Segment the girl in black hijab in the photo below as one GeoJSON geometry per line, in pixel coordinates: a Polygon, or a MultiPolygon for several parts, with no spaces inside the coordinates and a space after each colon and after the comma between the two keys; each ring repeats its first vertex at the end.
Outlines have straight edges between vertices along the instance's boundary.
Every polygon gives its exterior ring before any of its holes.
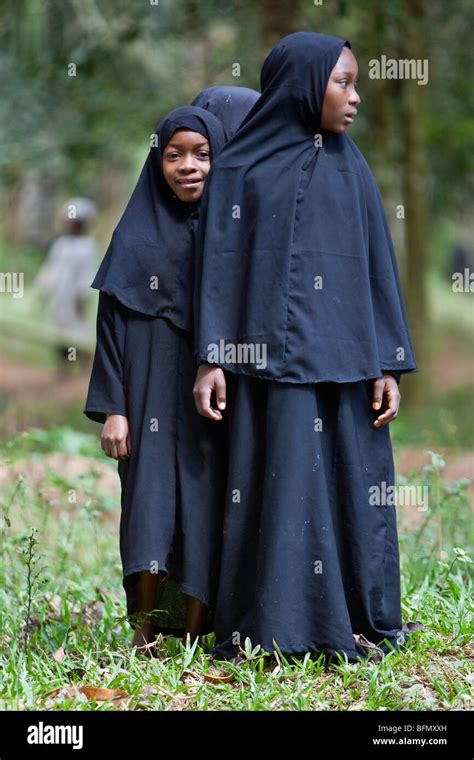
{"type": "Polygon", "coordinates": [[[346,133],[361,101],[356,91],[357,63],[347,40],[311,33],[296,33],[280,41],[267,57],[261,73],[262,97],[214,164],[202,199],[196,278],[196,355],[200,366],[194,389],[198,411],[209,419],[222,422],[227,390],[231,390],[229,462],[223,546],[215,620],[216,640],[215,655],[234,657],[247,638],[271,652],[275,643],[286,653],[321,652],[355,659],[401,646],[412,624],[403,625],[401,616],[399,558],[395,507],[383,497],[395,479],[388,423],[396,417],[400,399],[398,384],[401,373],[416,371],[391,237],[378,190],[366,161],[346,133]]]}
{"type": "MultiPolygon", "coordinates": [[[[218,430],[196,413],[191,392],[196,368],[192,352],[193,232],[199,212],[199,202],[211,161],[219,154],[227,136],[224,125],[209,109],[188,106],[169,113],[158,126],[148,156],[135,189],[92,285],[100,290],[97,323],[97,345],[84,414],[104,424],[101,441],[105,454],[117,460],[122,489],[120,533],[120,548],[128,614],[135,631],[132,645],[149,645],[157,632],[190,635],[191,640],[212,627],[212,611],[220,547],[222,498],[225,476],[226,430],[218,430]],[[147,614],[158,607],[163,613],[147,614]]],[[[247,92],[241,97],[234,93],[231,112],[234,123],[242,120],[249,109],[247,92]]],[[[228,94],[224,93],[214,101],[220,106],[228,94]]]]}
{"type": "Polygon", "coordinates": [[[199,93],[191,104],[211,111],[223,123],[226,133],[227,139],[229,139],[234,135],[244,119],[243,114],[248,115],[260,96],[255,90],[246,87],[226,86],[213,86],[199,93]]]}

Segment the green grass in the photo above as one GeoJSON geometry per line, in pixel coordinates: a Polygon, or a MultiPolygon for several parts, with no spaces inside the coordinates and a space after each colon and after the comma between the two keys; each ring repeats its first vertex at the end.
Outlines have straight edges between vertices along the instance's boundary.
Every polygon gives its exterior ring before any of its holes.
{"type": "Polygon", "coordinates": [[[403,406],[403,387],[401,387],[402,399],[402,407],[395,424],[391,424],[391,437],[394,444],[417,446],[422,448],[430,446],[441,447],[448,447],[454,450],[472,450],[474,446],[474,431],[473,427],[474,413],[474,394],[472,385],[465,384],[440,393],[433,402],[407,411],[403,406]]]}
{"type": "Polygon", "coordinates": [[[414,634],[408,647],[392,652],[379,663],[350,664],[341,659],[329,667],[315,656],[296,657],[265,653],[247,643],[245,663],[237,667],[208,659],[214,635],[207,635],[202,646],[186,647],[175,637],[160,638],[158,656],[150,662],[130,650],[131,630],[126,622],[116,524],[110,517],[118,507],[115,498],[97,489],[99,460],[104,465],[97,437],[66,429],[48,431],[34,430],[1,448],[2,461],[9,466],[25,462],[25,477],[7,482],[1,494],[0,569],[0,709],[159,710],[465,710],[472,707],[471,677],[471,561],[464,551],[471,521],[465,481],[447,485],[442,480],[443,460],[438,456],[409,482],[430,487],[430,507],[414,529],[406,513],[399,514],[404,620],[424,622],[425,630],[414,634]],[[87,457],[86,474],[71,476],[48,467],[48,457],[59,449],[75,457],[87,457]],[[72,685],[124,690],[123,701],[97,701],[71,689],[72,685]],[[45,466],[42,487],[35,491],[28,485],[28,469],[39,464],[45,466]],[[214,682],[218,664],[220,681],[214,682]]]}

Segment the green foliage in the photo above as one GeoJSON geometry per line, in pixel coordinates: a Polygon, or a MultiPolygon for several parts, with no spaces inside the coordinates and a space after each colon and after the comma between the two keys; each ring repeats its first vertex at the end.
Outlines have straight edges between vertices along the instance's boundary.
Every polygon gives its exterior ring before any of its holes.
{"type": "Polygon", "coordinates": [[[54,453],[58,451],[70,455],[78,455],[103,459],[103,453],[96,435],[81,432],[71,427],[63,426],[49,429],[33,428],[11,439],[1,441],[0,452],[7,456],[11,462],[36,454],[54,453]]]}
{"type": "MultiPolygon", "coordinates": [[[[196,92],[188,90],[188,74],[196,65],[200,37],[221,24],[230,26],[240,3],[228,3],[225,11],[218,2],[194,3],[162,1],[158,5],[117,0],[112,4],[95,0],[79,3],[68,0],[22,0],[5,4],[0,31],[0,64],[4,89],[0,109],[0,134],[9,151],[3,152],[4,176],[7,182],[15,180],[26,167],[36,166],[63,180],[73,179],[77,190],[82,191],[81,175],[89,179],[97,169],[97,160],[103,165],[110,161],[124,170],[128,168],[138,149],[145,150],[149,144],[149,134],[167,111],[193,98],[196,92]],[[70,76],[69,64],[76,64],[76,76],[70,76]]],[[[230,77],[229,45],[236,38],[221,31],[213,44],[218,68],[225,65],[230,77]]]]}
{"type": "MultiPolygon", "coordinates": [[[[25,165],[37,165],[64,179],[90,172],[98,157],[125,168],[132,152],[146,145],[148,134],[165,111],[190,99],[189,80],[193,81],[196,68],[202,68],[197,88],[222,82],[231,83],[230,66],[234,60],[241,63],[243,80],[234,83],[258,86],[259,69],[266,51],[259,49],[267,21],[261,5],[245,0],[234,0],[225,4],[212,0],[161,0],[158,5],[117,0],[113,4],[99,0],[78,3],[71,0],[12,0],[3,3],[0,43],[3,95],[0,107],[0,123],[7,179],[16,177],[25,165]],[[75,62],[78,76],[68,77],[67,66],[75,62]]],[[[424,34],[431,71],[427,136],[432,174],[439,179],[433,187],[433,202],[437,209],[462,205],[473,174],[473,92],[465,83],[471,57],[470,22],[473,18],[471,4],[466,0],[449,9],[441,0],[418,3],[423,19],[419,34],[424,34]]],[[[356,3],[295,4],[291,11],[291,21],[301,28],[349,37],[360,65],[366,124],[358,136],[362,146],[370,146],[370,117],[376,110],[375,91],[367,77],[367,58],[374,54],[398,55],[398,41],[404,38],[407,26],[412,26],[411,5],[404,0],[394,0],[381,4],[371,0],[356,3]]],[[[396,130],[400,127],[397,91],[400,83],[387,81],[392,120],[396,130]]]]}
{"type": "MultiPolygon", "coordinates": [[[[0,705],[3,709],[100,710],[130,709],[147,710],[361,710],[468,710],[470,700],[468,647],[471,635],[472,561],[448,524],[456,523],[461,531],[469,519],[465,482],[447,487],[442,480],[443,458],[433,452],[430,464],[407,481],[413,484],[427,483],[440,494],[439,504],[428,510],[422,531],[404,527],[401,533],[404,620],[424,622],[424,631],[413,633],[407,646],[389,654],[379,663],[348,664],[342,657],[327,667],[321,657],[310,653],[300,656],[282,653],[277,646],[272,654],[246,639],[240,665],[210,660],[209,653],[214,641],[213,633],[204,638],[202,645],[185,646],[175,637],[158,638],[157,658],[145,660],[130,649],[131,631],[126,621],[116,529],[104,519],[109,507],[97,488],[91,489],[84,504],[69,504],[65,496],[76,483],[65,473],[50,471],[50,481],[58,491],[52,501],[44,491],[33,492],[24,479],[4,487],[1,496],[0,551],[0,705]],[[75,690],[73,686],[124,690],[123,700],[103,701],[75,690]],[[36,538],[27,553],[31,567],[43,560],[48,571],[35,581],[21,552],[29,533],[36,538]]],[[[35,456],[48,458],[48,447],[54,449],[58,434],[46,440],[33,434],[42,451],[35,456]]],[[[70,449],[77,453],[83,449],[77,440],[70,449]]]]}

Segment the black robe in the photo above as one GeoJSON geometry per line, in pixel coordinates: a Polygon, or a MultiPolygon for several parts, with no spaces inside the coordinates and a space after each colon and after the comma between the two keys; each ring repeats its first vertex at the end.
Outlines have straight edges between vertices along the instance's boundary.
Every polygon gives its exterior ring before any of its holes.
{"type": "Polygon", "coordinates": [[[164,180],[161,165],[161,150],[179,126],[197,130],[209,138],[212,158],[216,157],[226,138],[247,113],[258,94],[235,87],[229,103],[229,88],[215,89],[210,103],[205,97],[205,108],[185,107],[169,114],[157,128],[157,144],[150,152],[134,192],[92,286],[100,289],[97,319],[97,344],[84,413],[91,419],[103,424],[107,413],[120,414],[128,418],[131,443],[131,458],[117,462],[121,485],[120,551],[128,615],[132,626],[136,625],[138,571],[158,572],[162,578],[155,607],[163,611],[152,616],[156,632],[180,635],[184,632],[186,594],[197,598],[209,607],[205,632],[212,630],[213,604],[216,595],[222,531],[222,508],[226,478],[226,421],[217,426],[197,414],[192,393],[196,370],[192,342],[193,259],[195,230],[199,213],[199,205],[187,206],[174,197],[164,180]],[[151,276],[158,274],[160,287],[155,291],[149,288],[151,276]],[[225,112],[227,132],[212,110],[225,112]]]}
{"type": "Polygon", "coordinates": [[[416,368],[393,246],[380,194],[367,162],[347,134],[330,132],[321,128],[321,111],[328,78],[344,46],[344,40],[307,32],[285,37],[270,53],[262,69],[262,94],[236,135],[229,141],[212,166],[202,199],[197,257],[195,312],[196,350],[198,361],[213,363],[238,374],[287,382],[350,382],[378,377],[385,371],[412,373],[416,368]]]}
{"type": "Polygon", "coordinates": [[[232,398],[227,406],[230,439],[222,554],[215,618],[215,655],[232,658],[247,639],[271,652],[275,644],[286,653],[314,652],[353,660],[400,647],[409,634],[402,622],[399,557],[395,506],[383,497],[395,480],[389,427],[373,428],[373,422],[381,412],[372,409],[373,379],[388,371],[396,376],[416,369],[391,239],[377,187],[364,158],[347,136],[320,130],[320,116],[328,79],[346,41],[311,33],[298,33],[282,39],[269,55],[262,70],[262,95],[236,136],[228,143],[213,166],[202,201],[196,260],[195,347],[197,360],[230,369],[232,398]],[[314,134],[323,132],[322,146],[314,143],[314,134]]]}
{"type": "Polygon", "coordinates": [[[209,607],[206,632],[212,629],[213,603],[216,594],[222,530],[222,508],[226,478],[226,423],[217,426],[197,414],[192,393],[196,369],[193,357],[191,334],[177,327],[168,319],[141,314],[126,307],[115,298],[100,291],[97,321],[97,344],[85,412],[88,417],[102,423],[106,412],[127,416],[131,441],[131,457],[117,462],[121,484],[120,551],[127,602],[127,612],[133,625],[137,606],[136,585],[139,571],[148,569],[165,575],[157,600],[157,608],[164,611],[153,618],[156,632],[181,634],[184,628],[185,594],[196,597],[209,607]]]}

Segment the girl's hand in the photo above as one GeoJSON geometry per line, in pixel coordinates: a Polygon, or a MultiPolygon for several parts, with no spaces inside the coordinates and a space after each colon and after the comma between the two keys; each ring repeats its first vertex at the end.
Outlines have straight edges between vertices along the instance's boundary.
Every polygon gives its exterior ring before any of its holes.
{"type": "Polygon", "coordinates": [[[199,366],[196,377],[193,392],[196,408],[199,414],[215,421],[223,420],[221,412],[211,406],[211,397],[212,391],[215,391],[217,402],[219,409],[225,409],[226,401],[226,382],[223,370],[215,365],[205,364],[199,366]]]}
{"type": "Polygon", "coordinates": [[[101,436],[101,447],[107,456],[117,460],[121,460],[128,459],[131,453],[131,445],[129,433],[128,418],[118,414],[107,414],[101,436]]]}
{"type": "Polygon", "coordinates": [[[383,374],[381,377],[374,380],[372,408],[376,410],[380,408],[383,400],[385,403],[386,409],[383,414],[379,415],[373,423],[374,427],[378,428],[394,420],[397,416],[400,404],[401,397],[396,379],[391,374],[383,374]]]}

